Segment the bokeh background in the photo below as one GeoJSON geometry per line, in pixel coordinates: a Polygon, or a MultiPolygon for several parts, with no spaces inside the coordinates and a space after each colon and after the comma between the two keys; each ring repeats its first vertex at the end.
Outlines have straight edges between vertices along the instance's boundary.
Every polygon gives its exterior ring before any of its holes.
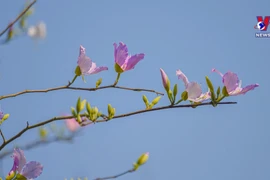
{"type": "MultiPolygon", "coordinates": [[[[56,143],[30,150],[25,152],[27,159],[41,162],[44,166],[44,173],[37,179],[61,179],[74,177],[86,177],[90,179],[116,174],[129,169],[141,153],[150,151],[150,159],[138,172],[124,176],[118,179],[129,180],[148,179],[155,180],[174,179],[197,180],[268,180],[270,164],[270,139],[268,110],[270,82],[268,77],[269,59],[269,39],[256,39],[254,26],[257,22],[256,16],[270,16],[269,6],[270,2],[266,0],[252,1],[228,1],[192,0],[188,1],[170,0],[126,1],[122,0],[108,1],[79,0],[81,1],[38,1],[34,7],[36,12],[28,20],[29,26],[43,20],[47,25],[47,39],[37,42],[26,36],[18,38],[6,45],[0,46],[0,94],[4,95],[28,89],[41,89],[63,85],[73,78],[80,45],[85,47],[88,55],[99,65],[107,65],[110,70],[96,75],[86,77],[87,84],[79,78],[73,86],[94,87],[97,79],[103,77],[103,85],[113,83],[116,76],[114,68],[113,43],[121,41],[127,44],[130,53],[146,53],[145,59],[138,64],[134,70],[124,73],[118,84],[122,86],[154,89],[163,92],[159,69],[163,67],[173,84],[178,83],[180,92],[184,90],[183,83],[176,78],[175,71],[180,68],[191,81],[196,81],[202,84],[203,91],[207,90],[204,77],[209,76],[215,85],[221,85],[221,77],[211,72],[214,67],[223,72],[230,70],[238,74],[244,85],[259,83],[260,87],[244,96],[230,97],[227,101],[237,101],[238,105],[224,105],[216,107],[199,107],[195,109],[174,109],[148,113],[110,121],[83,128],[80,136],[76,138],[74,144],[56,143]]],[[[133,92],[114,89],[93,92],[87,92],[66,90],[40,94],[26,94],[15,98],[5,99],[0,102],[5,113],[11,113],[10,119],[1,126],[7,138],[12,136],[25,127],[27,120],[31,124],[70,112],[70,107],[74,106],[79,96],[90,101],[91,105],[95,106],[107,113],[107,104],[111,103],[116,108],[117,114],[143,109],[144,105],[141,97],[144,93],[151,100],[157,95],[149,93],[133,92]]],[[[10,1],[4,0],[0,6],[1,30],[22,10],[25,1],[16,0],[10,1]]],[[[38,139],[38,129],[27,132],[5,149],[38,139]]],[[[12,159],[8,157],[2,160],[3,168],[1,172],[4,177],[12,167],[12,159]]],[[[167,105],[169,101],[165,95],[158,105],[167,105]]],[[[63,121],[56,124],[64,126],[63,121]]]]}

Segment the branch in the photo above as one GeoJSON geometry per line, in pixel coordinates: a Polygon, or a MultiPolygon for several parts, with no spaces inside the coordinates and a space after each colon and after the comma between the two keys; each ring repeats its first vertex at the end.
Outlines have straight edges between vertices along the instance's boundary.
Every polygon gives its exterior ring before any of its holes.
{"type": "Polygon", "coordinates": [[[93,179],[96,180],[104,180],[111,179],[115,179],[121,176],[125,175],[129,173],[131,173],[135,171],[133,167],[132,169],[126,171],[122,173],[112,176],[111,176],[100,178],[93,179]]]}
{"type": "Polygon", "coordinates": [[[36,2],[36,0],[35,0],[27,6],[17,17],[14,21],[13,21],[0,33],[0,37],[11,27],[26,13],[36,2]]]}
{"type": "Polygon", "coordinates": [[[3,142],[6,142],[5,138],[1,129],[0,128],[0,132],[3,142]]]}
{"type": "Polygon", "coordinates": [[[1,96],[0,95],[0,100],[4,99],[18,96],[23,94],[32,93],[44,93],[52,91],[62,90],[64,89],[73,90],[90,91],[95,91],[103,89],[113,88],[126,90],[133,91],[137,91],[152,92],[157,94],[158,95],[164,95],[163,93],[155,91],[155,90],[146,89],[138,88],[131,88],[119,86],[109,85],[105,86],[101,86],[97,88],[88,88],[74,87],[70,87],[71,84],[73,84],[69,82],[69,84],[64,86],[54,87],[56,88],[51,88],[40,90],[26,90],[12,94],[1,96]]]}
{"type": "MultiPolygon", "coordinates": [[[[55,117],[45,121],[29,126],[29,124],[27,121],[27,126],[18,133],[11,138],[2,143],[2,144],[0,147],[0,151],[8,144],[18,138],[27,131],[34,128],[39,127],[52,122],[55,121],[61,120],[75,118],[72,116],[62,116],[60,117],[55,117]]],[[[192,104],[186,104],[188,105],[184,105],[170,106],[172,105],[158,107],[150,109],[146,109],[133,112],[125,114],[118,115],[113,117],[112,119],[122,118],[125,117],[148,112],[157,111],[166,109],[179,108],[186,108],[190,107],[194,108],[194,105],[192,104]]],[[[208,103],[202,103],[195,106],[208,106],[213,104],[210,102],[206,102],[208,103]]],[[[217,103],[221,105],[228,104],[237,104],[237,102],[219,102],[221,103],[217,103]]],[[[98,123],[101,122],[106,122],[109,120],[106,118],[102,118],[104,119],[100,120],[94,121],[98,123]]],[[[87,115],[83,114],[82,113],[81,117],[85,117],[87,115]]],[[[103,117],[106,117],[104,114],[103,117]]],[[[92,123],[91,121],[90,123],[92,123]]]]}
{"type": "MultiPolygon", "coordinates": [[[[47,145],[54,142],[72,142],[74,137],[75,137],[76,133],[74,133],[72,134],[67,136],[61,137],[57,137],[51,138],[47,140],[46,139],[44,140],[37,140],[33,142],[30,142],[29,144],[22,146],[19,147],[24,150],[25,152],[25,150],[29,150],[36,147],[43,145],[47,145]]],[[[13,149],[11,149],[9,150],[4,152],[0,154],[0,159],[1,159],[13,153],[13,149]]]]}

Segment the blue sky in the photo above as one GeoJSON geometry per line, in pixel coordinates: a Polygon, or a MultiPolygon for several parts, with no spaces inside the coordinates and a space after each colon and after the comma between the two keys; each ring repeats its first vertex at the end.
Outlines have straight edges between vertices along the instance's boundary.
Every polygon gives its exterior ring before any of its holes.
{"type": "MultiPolygon", "coordinates": [[[[147,88],[163,92],[159,69],[163,67],[173,84],[178,83],[180,91],[184,90],[183,83],[176,78],[175,71],[180,68],[191,81],[196,81],[202,84],[203,90],[207,90],[204,77],[209,76],[215,85],[221,85],[221,77],[211,72],[214,67],[223,72],[230,70],[238,74],[244,85],[259,83],[260,87],[244,96],[230,97],[227,101],[237,101],[238,105],[226,105],[215,107],[199,107],[195,109],[174,109],[137,115],[83,128],[82,134],[73,144],[55,143],[24,152],[27,159],[41,162],[44,166],[44,171],[40,179],[60,179],[86,176],[90,179],[116,174],[131,168],[133,163],[141,153],[150,151],[150,160],[137,172],[118,178],[130,180],[147,179],[155,180],[174,179],[197,180],[268,180],[270,164],[270,140],[268,109],[270,83],[268,79],[269,39],[255,39],[254,34],[258,31],[253,28],[257,22],[256,17],[270,15],[268,0],[250,1],[220,1],[200,0],[182,1],[177,0],[163,1],[144,0],[130,1],[119,0],[113,1],[100,0],[96,1],[81,0],[77,2],[65,1],[39,1],[35,6],[35,14],[28,20],[30,25],[42,20],[47,24],[48,31],[47,38],[37,44],[31,39],[25,36],[15,40],[8,45],[0,46],[0,94],[4,95],[28,89],[41,89],[63,85],[73,78],[80,45],[85,47],[88,55],[99,65],[107,65],[110,70],[96,75],[86,77],[86,84],[79,78],[73,86],[93,87],[98,78],[103,77],[103,84],[110,84],[115,80],[113,49],[113,43],[121,41],[127,44],[130,53],[145,53],[145,59],[138,64],[134,70],[124,73],[120,80],[119,85],[130,87],[147,88]]],[[[0,104],[4,111],[11,114],[10,118],[2,127],[6,137],[11,137],[24,127],[27,121],[32,124],[69,112],[71,106],[75,106],[76,101],[79,96],[87,100],[105,113],[108,102],[116,107],[117,115],[145,108],[141,98],[144,93],[150,99],[154,98],[155,94],[110,89],[93,92],[72,91],[68,90],[39,94],[28,94],[13,98],[1,100],[0,104]]],[[[3,29],[18,13],[24,5],[23,1],[15,0],[2,2],[0,8],[0,28],[3,29]]],[[[31,130],[9,145],[7,149],[16,144],[23,144],[37,139],[38,130],[31,130]]],[[[2,172],[8,173],[13,163],[10,157],[4,159],[2,172]]],[[[165,96],[158,105],[168,105],[168,101],[165,96]]],[[[63,122],[58,122],[58,126],[64,126],[63,122]]]]}

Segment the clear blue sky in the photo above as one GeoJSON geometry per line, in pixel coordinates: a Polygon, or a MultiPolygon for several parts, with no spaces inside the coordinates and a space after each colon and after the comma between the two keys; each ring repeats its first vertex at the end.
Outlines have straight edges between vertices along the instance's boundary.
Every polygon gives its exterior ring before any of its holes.
{"type": "MultiPolygon", "coordinates": [[[[86,176],[90,179],[102,176],[113,175],[128,169],[141,153],[150,151],[150,160],[138,172],[118,178],[124,180],[163,180],[168,179],[201,180],[269,180],[270,156],[270,139],[268,109],[270,83],[268,77],[270,39],[256,39],[254,26],[257,22],[256,17],[270,15],[270,1],[265,0],[253,1],[222,1],[198,0],[182,1],[178,0],[162,1],[145,0],[127,1],[122,0],[108,1],[103,0],[95,1],[82,0],[78,1],[39,1],[35,6],[35,13],[29,20],[29,24],[34,24],[40,20],[47,24],[48,32],[47,38],[37,44],[27,37],[18,38],[6,46],[0,46],[0,94],[10,94],[26,89],[39,89],[63,85],[73,78],[80,45],[85,47],[88,55],[99,65],[107,65],[110,70],[96,75],[86,77],[87,85],[80,78],[73,85],[92,88],[98,78],[103,77],[103,84],[110,84],[115,80],[113,49],[113,43],[122,41],[128,45],[130,53],[145,53],[145,59],[138,64],[134,70],[124,73],[118,85],[147,88],[163,91],[159,68],[164,68],[172,83],[179,83],[179,91],[184,89],[183,83],[176,78],[175,71],[180,68],[190,79],[202,83],[203,90],[207,90],[203,76],[209,76],[215,85],[221,85],[221,77],[211,72],[214,67],[223,72],[230,70],[238,74],[244,85],[259,83],[261,87],[242,96],[232,97],[227,100],[238,101],[238,105],[228,105],[213,107],[201,107],[194,109],[176,109],[138,115],[84,128],[83,133],[73,144],[57,143],[41,147],[25,152],[27,159],[41,162],[44,166],[44,171],[40,179],[59,179],[86,176]]],[[[121,90],[103,90],[98,92],[60,91],[43,94],[29,94],[0,101],[1,106],[4,111],[11,114],[10,118],[3,126],[5,136],[10,137],[26,126],[26,120],[33,124],[70,111],[70,106],[74,106],[79,95],[105,112],[108,102],[116,108],[117,114],[124,113],[145,108],[140,96],[146,94],[151,100],[156,94],[135,92],[128,92],[121,90]]],[[[15,17],[24,5],[24,1],[2,1],[0,8],[0,28],[3,29],[7,23],[15,17]]],[[[31,130],[6,148],[11,148],[15,143],[22,144],[36,139],[37,130],[31,130]]],[[[12,168],[12,160],[8,157],[3,160],[5,174],[12,168]]],[[[165,96],[158,105],[168,105],[168,101],[165,96]]],[[[62,121],[58,125],[64,125],[62,121]]]]}

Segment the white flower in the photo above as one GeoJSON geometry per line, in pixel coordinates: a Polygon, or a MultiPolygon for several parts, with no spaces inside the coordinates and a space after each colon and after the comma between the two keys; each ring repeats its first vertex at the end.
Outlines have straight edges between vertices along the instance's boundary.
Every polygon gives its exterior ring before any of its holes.
{"type": "Polygon", "coordinates": [[[28,36],[32,37],[33,38],[37,38],[44,39],[46,36],[46,24],[43,22],[39,22],[37,25],[29,27],[28,30],[28,36]]]}

